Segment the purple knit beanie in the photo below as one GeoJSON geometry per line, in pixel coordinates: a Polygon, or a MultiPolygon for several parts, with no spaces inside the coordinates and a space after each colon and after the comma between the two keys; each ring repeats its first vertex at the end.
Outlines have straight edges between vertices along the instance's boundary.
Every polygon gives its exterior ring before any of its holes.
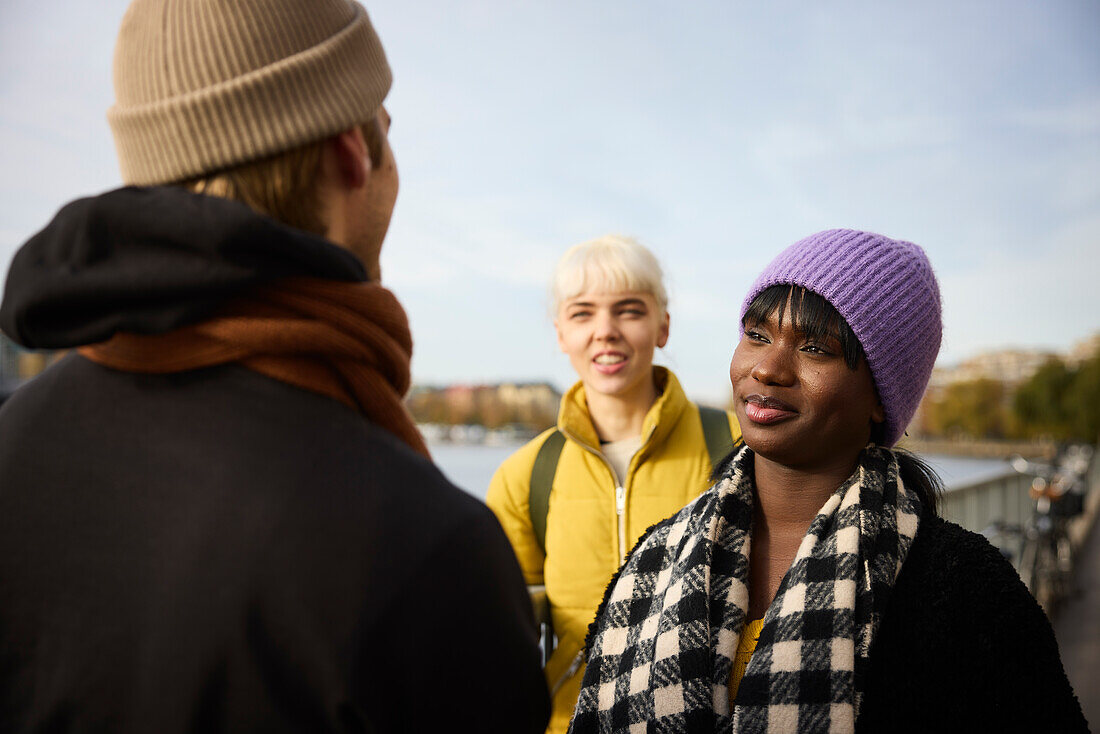
{"type": "Polygon", "coordinates": [[[796,284],[820,295],[833,305],[851,327],[866,353],[868,365],[886,414],[884,446],[892,446],[900,439],[913,415],[926,388],[940,346],[942,333],[941,303],[938,285],[928,258],[919,246],[873,233],[838,229],[819,232],[791,245],[774,259],[755,281],[741,308],[741,320],[754,299],[765,289],[776,284],[796,284]]]}

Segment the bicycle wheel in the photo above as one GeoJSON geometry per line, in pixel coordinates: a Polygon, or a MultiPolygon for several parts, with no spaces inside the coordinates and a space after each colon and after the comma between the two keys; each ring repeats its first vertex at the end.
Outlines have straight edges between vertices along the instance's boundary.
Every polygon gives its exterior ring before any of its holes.
{"type": "Polygon", "coordinates": [[[1056,536],[1048,534],[1037,542],[1036,552],[1033,595],[1047,614],[1051,615],[1060,595],[1061,575],[1059,564],[1056,536]]]}
{"type": "Polygon", "coordinates": [[[1071,596],[1073,592],[1073,568],[1072,545],[1069,537],[1063,529],[1052,540],[1054,561],[1056,572],[1057,582],[1057,601],[1071,596]]]}
{"type": "Polygon", "coordinates": [[[1018,571],[1021,579],[1026,587],[1033,597],[1037,598],[1037,587],[1039,576],[1039,555],[1040,538],[1027,538],[1023,542],[1019,557],[1019,564],[1018,571]]]}

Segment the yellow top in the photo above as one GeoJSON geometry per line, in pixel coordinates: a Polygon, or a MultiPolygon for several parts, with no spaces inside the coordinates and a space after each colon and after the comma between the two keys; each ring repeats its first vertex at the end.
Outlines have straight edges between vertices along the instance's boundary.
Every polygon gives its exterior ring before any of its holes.
{"type": "MultiPolygon", "coordinates": [[[[577,383],[563,398],[557,426],[569,439],[562,448],[549,500],[545,534],[546,554],[538,544],[530,519],[530,479],[535,459],[549,432],[543,434],[508,458],[495,473],[488,491],[487,504],[498,518],[511,543],[528,584],[545,584],[557,645],[544,670],[549,687],[559,686],[553,700],[550,734],[564,734],[577,700],[585,666],[573,666],[604,592],[625,555],[648,527],[674,514],[708,488],[712,470],[697,407],[687,399],[676,377],[668,369],[654,366],[655,380],[663,391],[644,419],[641,446],[630,460],[621,484],[617,484],[589,416],[583,383],[577,383]],[[622,487],[620,511],[617,507],[616,486],[622,487]]],[[[734,416],[728,414],[733,438],[741,435],[734,416]]]]}
{"type": "Polygon", "coordinates": [[[731,670],[729,685],[731,709],[736,697],[740,682],[744,675],[745,671],[755,649],[763,624],[763,618],[747,622],[742,632],[731,670]]]}

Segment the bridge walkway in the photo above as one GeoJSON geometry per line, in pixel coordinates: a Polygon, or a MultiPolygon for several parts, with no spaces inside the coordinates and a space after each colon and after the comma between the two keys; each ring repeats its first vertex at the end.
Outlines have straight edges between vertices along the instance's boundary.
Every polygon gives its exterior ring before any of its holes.
{"type": "Polygon", "coordinates": [[[1054,627],[1066,673],[1081,703],[1083,711],[1092,731],[1100,733],[1100,529],[1097,522],[1092,522],[1090,530],[1078,552],[1075,573],[1075,593],[1060,606],[1054,621],[1054,627]]]}

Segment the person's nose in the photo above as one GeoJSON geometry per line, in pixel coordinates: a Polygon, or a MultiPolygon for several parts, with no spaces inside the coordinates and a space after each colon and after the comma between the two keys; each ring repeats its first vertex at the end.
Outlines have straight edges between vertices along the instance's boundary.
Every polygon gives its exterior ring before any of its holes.
{"type": "Polygon", "coordinates": [[[609,312],[602,311],[597,314],[594,335],[597,340],[610,342],[618,339],[621,335],[618,326],[617,321],[613,314],[609,312]]]}
{"type": "Polygon", "coordinates": [[[750,373],[755,381],[768,385],[792,385],[795,379],[794,356],[791,351],[780,345],[771,344],[755,352],[757,359],[753,365],[750,373]]]}

